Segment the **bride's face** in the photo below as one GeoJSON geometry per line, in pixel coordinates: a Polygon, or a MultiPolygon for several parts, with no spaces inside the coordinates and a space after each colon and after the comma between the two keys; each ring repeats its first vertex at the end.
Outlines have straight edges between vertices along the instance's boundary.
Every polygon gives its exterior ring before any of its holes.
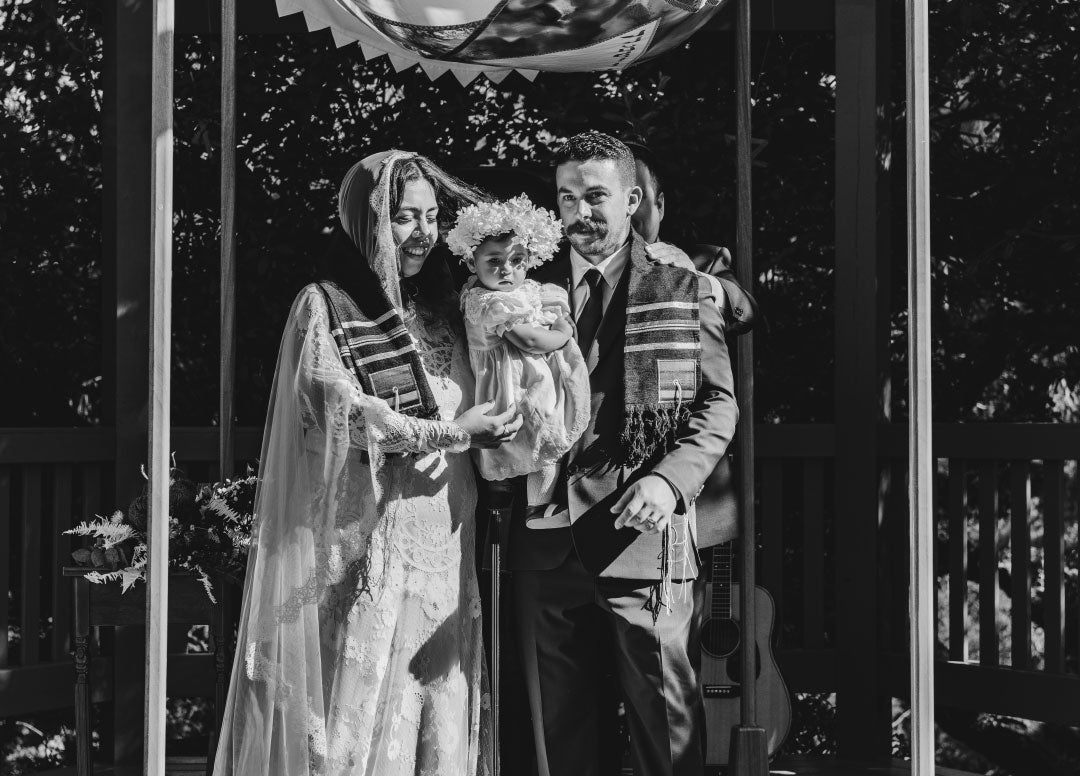
{"type": "Polygon", "coordinates": [[[404,187],[401,202],[391,219],[391,227],[395,243],[398,249],[398,257],[401,274],[406,277],[416,274],[421,269],[426,258],[438,237],[438,207],[434,190],[427,180],[421,178],[407,182],[404,187]]]}

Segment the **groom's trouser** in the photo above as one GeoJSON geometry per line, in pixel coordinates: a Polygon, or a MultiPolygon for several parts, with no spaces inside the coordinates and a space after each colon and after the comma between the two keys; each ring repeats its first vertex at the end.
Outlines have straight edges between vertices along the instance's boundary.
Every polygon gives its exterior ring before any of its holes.
{"type": "Polygon", "coordinates": [[[610,703],[603,703],[599,685],[607,669],[613,666],[625,703],[630,733],[631,755],[636,776],[701,776],[704,765],[704,717],[699,680],[699,622],[694,614],[694,595],[703,595],[703,586],[691,581],[675,583],[656,622],[645,608],[655,581],[600,578],[587,572],[573,551],[560,567],[543,571],[516,571],[514,575],[518,623],[538,758],[540,776],[595,776],[599,769],[598,726],[605,724],[600,715],[610,712],[610,703]]]}

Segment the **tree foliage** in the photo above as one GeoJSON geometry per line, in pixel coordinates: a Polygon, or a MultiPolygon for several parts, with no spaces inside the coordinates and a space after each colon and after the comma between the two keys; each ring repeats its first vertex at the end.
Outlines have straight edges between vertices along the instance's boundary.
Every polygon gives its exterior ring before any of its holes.
{"type": "MultiPolygon", "coordinates": [[[[449,74],[433,83],[417,70],[394,74],[385,58],[365,64],[356,47],[335,49],[329,34],[242,36],[239,59],[239,421],[259,425],[283,315],[294,292],[307,279],[333,217],[337,183],[349,164],[373,150],[394,146],[421,150],[457,169],[493,164],[546,171],[550,150],[563,138],[587,125],[647,140],[666,171],[668,240],[734,245],[732,66],[730,34],[705,31],[675,52],[621,74],[544,75],[531,84],[514,75],[500,87],[480,79],[464,89],[449,74]]],[[[1076,338],[1078,204],[1068,188],[1077,167],[1077,80],[1077,50],[1068,44],[1079,14],[1074,3],[1018,0],[993,4],[933,3],[932,147],[937,419],[1068,420],[1075,414],[1080,377],[1076,338]]],[[[95,423],[101,418],[101,66],[100,14],[70,0],[37,3],[1,0],[4,143],[0,146],[1,256],[0,354],[21,378],[4,383],[0,425],[95,423]]],[[[763,35],[755,40],[755,288],[767,318],[757,337],[759,414],[766,420],[799,422],[833,419],[833,46],[830,34],[763,35]]],[[[218,74],[215,37],[178,38],[176,80],[174,417],[181,424],[206,425],[216,413],[218,74]]],[[[895,397],[903,396],[904,350],[902,196],[893,196],[895,397]]],[[[894,87],[895,149],[902,148],[902,90],[894,87]]]]}
{"type": "Polygon", "coordinates": [[[0,391],[0,426],[88,424],[99,420],[97,388],[101,368],[101,323],[100,278],[102,202],[100,117],[102,45],[99,15],[74,2],[29,4],[23,0],[0,0],[0,301],[0,360],[4,377],[0,391]]]}
{"type": "Polygon", "coordinates": [[[1070,420],[1065,409],[1080,387],[1080,308],[1073,302],[1080,293],[1080,204],[1071,187],[1080,169],[1080,50],[1074,43],[1080,23],[1080,5],[1059,0],[1014,0],[988,3],[932,2],[931,99],[934,282],[938,313],[934,321],[939,350],[938,419],[971,418],[1021,421],[1070,420]]]}

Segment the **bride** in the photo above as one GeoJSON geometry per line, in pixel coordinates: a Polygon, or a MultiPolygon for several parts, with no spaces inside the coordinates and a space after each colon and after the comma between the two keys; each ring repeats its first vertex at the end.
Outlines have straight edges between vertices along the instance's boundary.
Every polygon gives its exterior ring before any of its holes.
{"type": "Polygon", "coordinates": [[[522,422],[513,409],[502,415],[486,415],[491,404],[471,407],[472,379],[449,275],[442,256],[431,252],[438,237],[438,221],[483,196],[418,154],[394,151],[369,156],[347,172],[339,193],[340,228],[348,238],[323,282],[306,286],[292,304],[281,343],[263,441],[261,471],[236,654],[214,770],[215,776],[431,775],[470,776],[487,773],[491,748],[479,598],[474,566],[475,487],[469,447],[494,447],[512,438],[522,422]]]}

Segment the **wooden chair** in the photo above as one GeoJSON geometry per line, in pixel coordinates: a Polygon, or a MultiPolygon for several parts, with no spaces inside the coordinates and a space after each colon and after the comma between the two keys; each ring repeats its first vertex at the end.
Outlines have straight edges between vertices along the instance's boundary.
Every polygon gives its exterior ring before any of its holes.
{"type": "MultiPolygon", "coordinates": [[[[96,584],[88,582],[84,576],[91,570],[85,567],[63,567],[61,576],[72,579],[74,595],[73,657],[75,666],[75,696],[77,776],[93,776],[91,738],[90,627],[144,626],[146,614],[146,586],[140,582],[123,594],[118,584],[96,584]]],[[[221,578],[215,581],[215,594],[220,603],[212,604],[197,577],[184,573],[172,573],[169,578],[169,624],[209,624],[212,651],[208,654],[170,656],[170,683],[183,688],[186,694],[198,695],[203,688],[208,688],[207,678],[213,675],[213,693],[216,725],[210,736],[205,772],[211,770],[224,709],[230,663],[227,631],[229,591],[221,578]]],[[[178,758],[172,770],[188,772],[202,769],[190,758],[178,758]]],[[[114,666],[114,671],[127,668],[114,666]]],[[[141,665],[131,669],[142,670],[141,665]]]]}

